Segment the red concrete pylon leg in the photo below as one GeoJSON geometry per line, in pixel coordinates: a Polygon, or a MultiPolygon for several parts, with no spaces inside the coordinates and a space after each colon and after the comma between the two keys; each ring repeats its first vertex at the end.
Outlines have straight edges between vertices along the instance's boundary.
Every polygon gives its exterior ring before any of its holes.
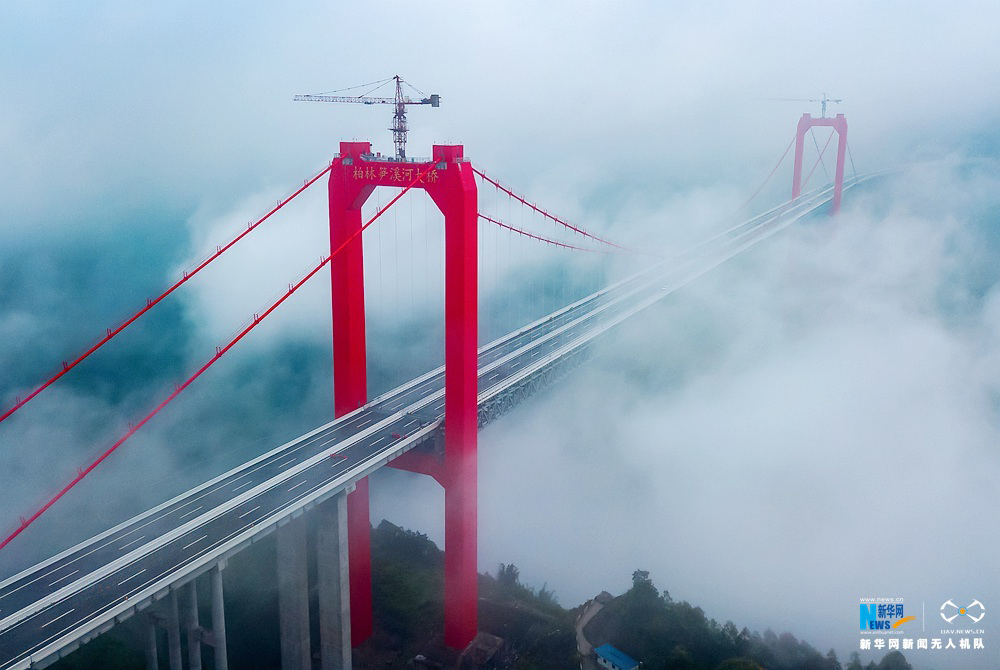
{"type": "MultiPolygon", "coordinates": [[[[335,417],[340,417],[367,403],[366,343],[363,248],[360,234],[331,260],[331,284],[333,327],[334,388],[335,417]]],[[[368,482],[366,478],[359,481],[347,500],[349,569],[352,645],[357,646],[371,635],[373,628],[368,482]]],[[[336,250],[362,227],[361,206],[374,189],[373,185],[359,183],[351,178],[351,156],[371,152],[369,143],[341,143],[341,157],[334,162],[329,181],[329,216],[331,251],[336,250]]]]}
{"type": "Polygon", "coordinates": [[[843,122],[834,127],[838,130],[838,154],[834,182],[834,193],[831,207],[830,214],[834,215],[838,213],[841,205],[844,179],[845,160],[847,144],[847,125],[846,120],[842,115],[838,115],[836,119],[843,122]]]}
{"type": "Polygon", "coordinates": [[[347,495],[347,521],[350,600],[351,618],[351,646],[357,646],[365,642],[373,632],[373,620],[370,505],[368,477],[357,481],[355,490],[347,495]]]}
{"type": "Polygon", "coordinates": [[[462,649],[476,636],[478,626],[477,553],[477,336],[478,331],[477,272],[477,193],[475,179],[470,164],[461,161],[462,147],[434,146],[434,160],[446,162],[446,168],[436,184],[428,188],[428,192],[445,215],[445,348],[445,466],[447,483],[445,493],[445,643],[454,648],[462,649]]]}

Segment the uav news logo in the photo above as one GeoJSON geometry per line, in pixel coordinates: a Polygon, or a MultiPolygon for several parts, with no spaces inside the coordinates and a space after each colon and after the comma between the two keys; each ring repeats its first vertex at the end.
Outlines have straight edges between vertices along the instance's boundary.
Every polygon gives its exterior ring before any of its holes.
{"type": "Polygon", "coordinates": [[[955,621],[958,617],[968,617],[973,623],[977,623],[982,620],[985,615],[985,607],[978,599],[974,601],[966,607],[961,607],[957,605],[950,599],[940,607],[940,615],[943,620],[950,624],[955,621]]]}

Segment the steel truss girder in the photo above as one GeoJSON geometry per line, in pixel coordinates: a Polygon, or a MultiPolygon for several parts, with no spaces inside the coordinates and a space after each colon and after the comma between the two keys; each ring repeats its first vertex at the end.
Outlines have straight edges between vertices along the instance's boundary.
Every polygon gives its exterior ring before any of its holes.
{"type": "Polygon", "coordinates": [[[558,381],[583,362],[590,356],[590,343],[586,343],[548,363],[531,375],[509,386],[480,404],[478,411],[478,426],[480,430],[510,411],[536,393],[558,381]]]}

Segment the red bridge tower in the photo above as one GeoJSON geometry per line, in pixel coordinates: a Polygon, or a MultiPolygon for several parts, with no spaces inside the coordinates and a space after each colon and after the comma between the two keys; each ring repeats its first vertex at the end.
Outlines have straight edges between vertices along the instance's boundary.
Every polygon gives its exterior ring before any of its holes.
{"type": "Polygon", "coordinates": [[[847,138],[847,123],[844,114],[838,114],[833,118],[822,117],[816,118],[805,112],[800,119],[797,127],[792,192],[793,201],[799,196],[801,191],[804,136],[809,129],[815,126],[831,126],[839,135],[838,152],[834,182],[834,192],[830,212],[832,216],[839,211],[842,197],[847,138]]]}
{"type": "MultiPolygon", "coordinates": [[[[463,157],[463,146],[434,145],[431,169],[429,164],[386,159],[372,155],[369,142],[341,142],[339,156],[333,161],[329,182],[330,249],[336,249],[362,227],[361,207],[377,186],[406,187],[430,168],[413,186],[424,189],[445,216],[445,447],[443,463],[409,451],[393,465],[432,475],[445,488],[445,642],[453,648],[463,649],[477,634],[477,188],[471,164],[463,157]]],[[[331,260],[335,409],[337,418],[367,403],[365,302],[362,240],[360,234],[331,260]]],[[[348,496],[348,529],[352,644],[359,645],[372,634],[372,596],[368,483],[365,477],[348,496]]]]}

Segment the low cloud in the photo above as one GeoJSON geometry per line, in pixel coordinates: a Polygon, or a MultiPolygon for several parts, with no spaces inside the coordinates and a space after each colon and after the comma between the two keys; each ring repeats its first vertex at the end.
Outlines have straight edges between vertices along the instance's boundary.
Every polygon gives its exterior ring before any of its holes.
{"type": "Polygon", "coordinates": [[[602,589],[622,592],[636,567],[650,570],[658,586],[704,607],[709,616],[759,629],[789,630],[821,648],[836,647],[843,658],[858,644],[850,624],[860,596],[905,596],[910,607],[934,609],[954,592],[968,599],[1000,596],[990,576],[1000,540],[987,515],[1000,501],[991,484],[1000,473],[997,366],[999,276],[988,260],[997,251],[988,220],[976,215],[996,205],[995,190],[984,203],[982,182],[996,182],[995,172],[941,164],[907,172],[853,200],[841,217],[804,222],[692,284],[624,327],[592,364],[481,435],[481,568],[514,561],[529,584],[547,582],[567,604],[577,604],[602,589]],[[920,185],[931,174],[944,189],[926,192],[920,185]]]}

